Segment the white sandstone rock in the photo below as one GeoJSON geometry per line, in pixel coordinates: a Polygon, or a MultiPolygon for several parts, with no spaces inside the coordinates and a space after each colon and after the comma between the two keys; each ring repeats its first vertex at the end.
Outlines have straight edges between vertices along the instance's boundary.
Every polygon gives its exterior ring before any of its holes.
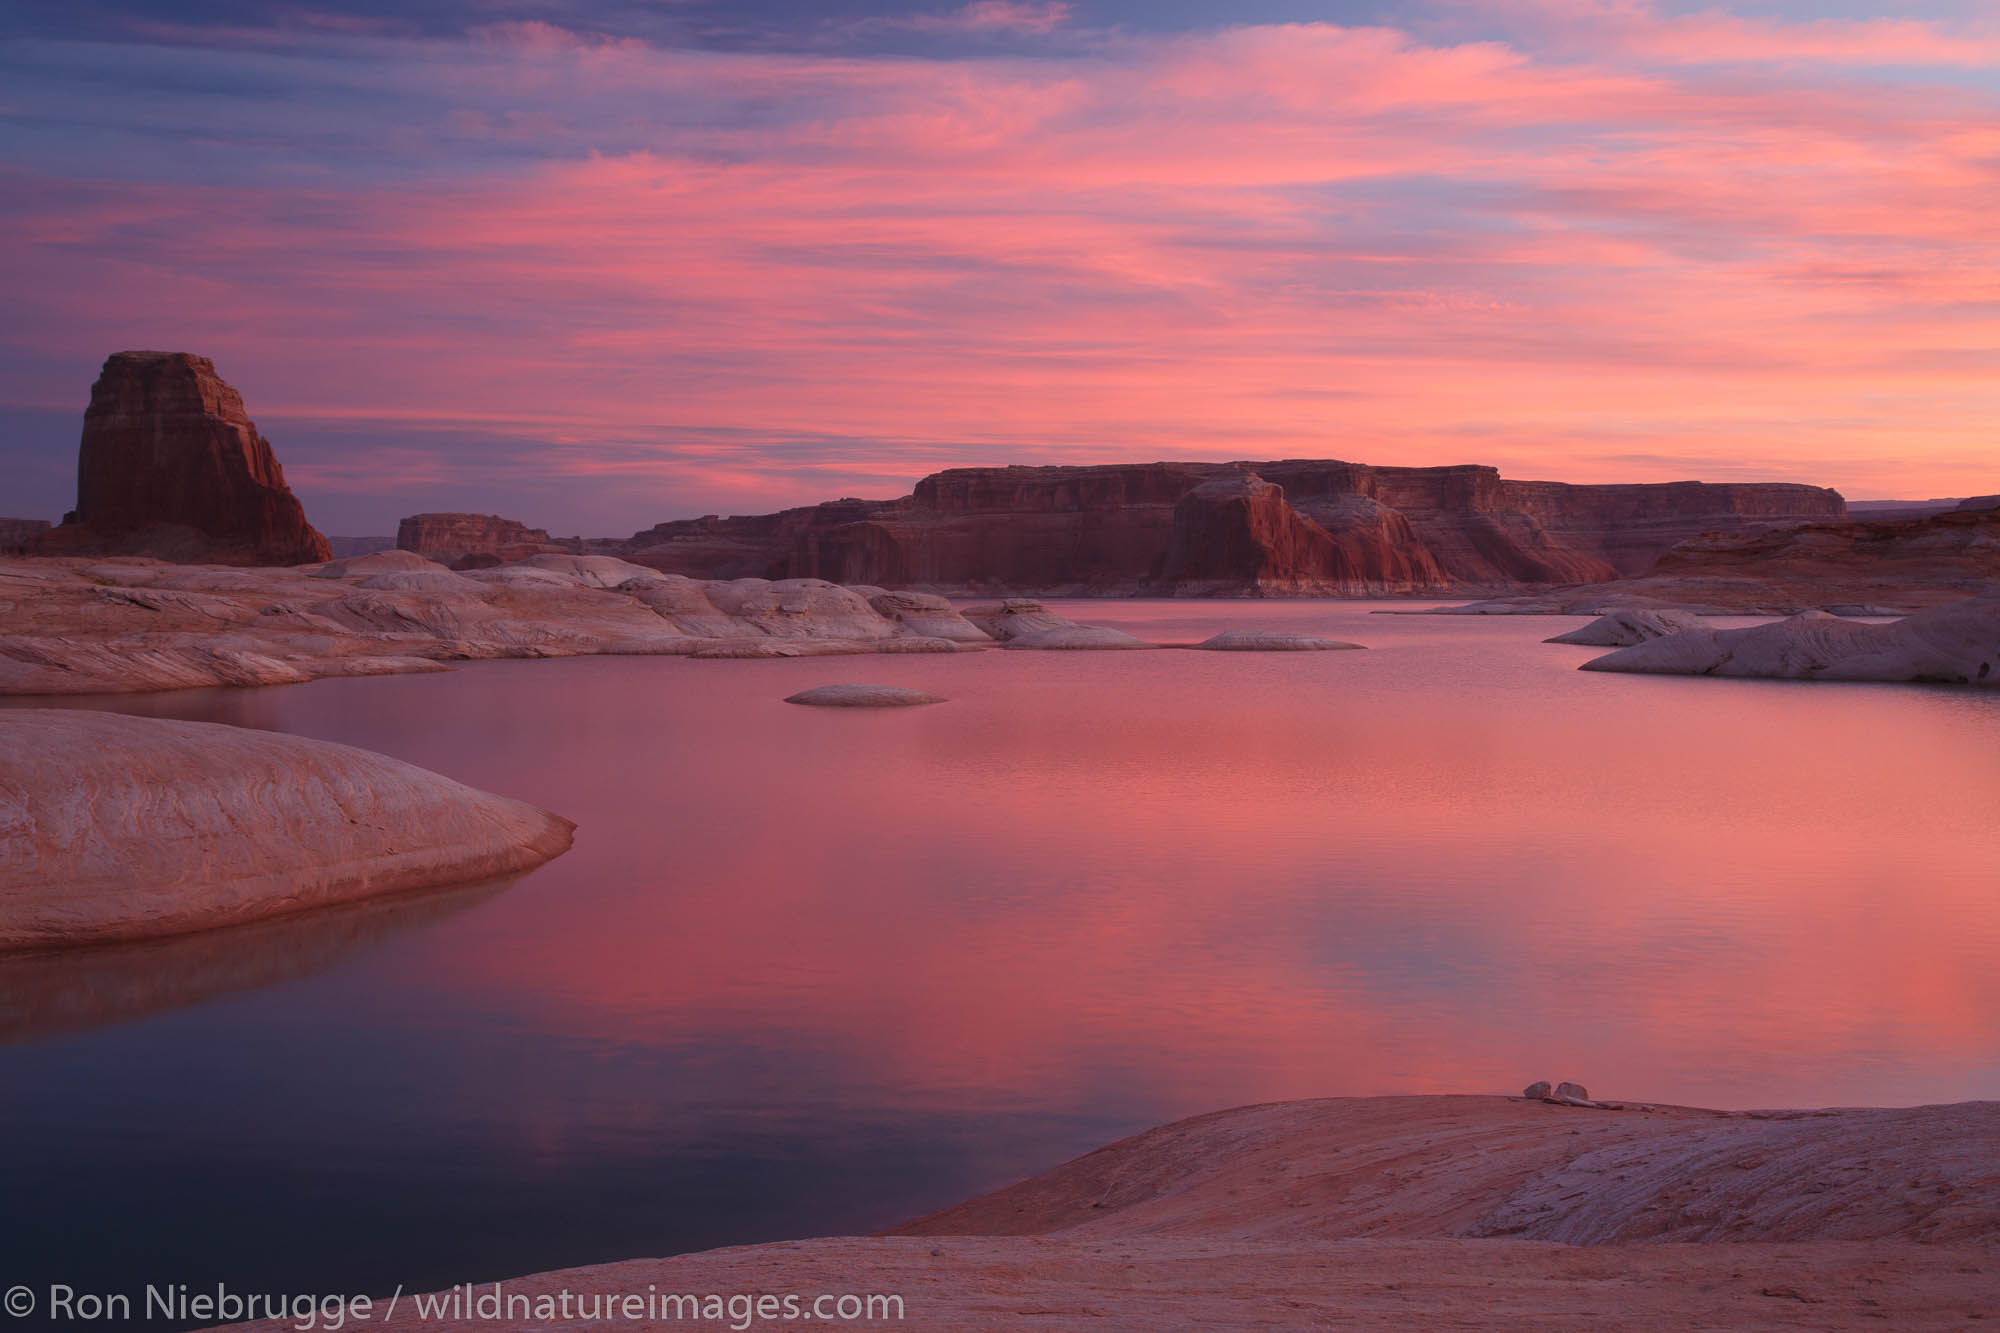
{"type": "Polygon", "coordinates": [[[434,773],[360,749],[258,730],[70,709],[0,711],[0,950],[147,938],[229,925],[340,902],[515,873],[567,850],[574,826],[532,806],[472,789],[434,773]]]}
{"type": "Polygon", "coordinates": [[[1706,629],[1705,622],[1695,615],[1683,611],[1635,609],[1614,610],[1579,628],[1543,641],[1551,643],[1606,647],[1624,647],[1688,630],[1706,629]]]}
{"type": "Polygon", "coordinates": [[[1582,670],[1844,681],[1927,682],[2000,686],[2000,598],[1980,598],[1936,607],[1885,625],[1844,620],[1821,612],[1806,612],[1777,623],[1746,628],[1690,630],[1625,648],[1583,664],[1582,670]]]}

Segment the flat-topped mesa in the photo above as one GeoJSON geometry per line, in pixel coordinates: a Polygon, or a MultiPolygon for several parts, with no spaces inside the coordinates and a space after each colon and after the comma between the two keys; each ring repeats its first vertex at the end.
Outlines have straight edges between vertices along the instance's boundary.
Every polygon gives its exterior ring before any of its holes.
{"type": "Polygon", "coordinates": [[[849,499],[767,515],[705,518],[657,525],[621,546],[626,558],[661,570],[703,577],[817,577],[839,582],[991,593],[1377,596],[1593,582],[1639,572],[1675,543],[1708,531],[1736,532],[1846,514],[1838,492],[1803,485],[1699,482],[1594,486],[1505,480],[1490,466],[1395,468],[1322,460],[1122,464],[1109,466],[960,468],[926,476],[906,498],[876,501],[849,499]]]}
{"type": "Polygon", "coordinates": [[[425,513],[401,519],[395,547],[455,568],[491,567],[528,558],[533,555],[559,553],[582,554],[581,543],[573,539],[553,539],[545,529],[530,528],[520,522],[492,515],[472,513],[425,513]]]}
{"type": "Polygon", "coordinates": [[[327,540],[309,525],[267,440],[258,433],[237,391],[220,378],[209,359],[185,353],[128,350],[109,357],[93,388],[80,442],[77,507],[60,526],[36,540],[36,552],[59,555],[145,555],[181,562],[245,565],[286,565],[330,559],[327,540]]]}

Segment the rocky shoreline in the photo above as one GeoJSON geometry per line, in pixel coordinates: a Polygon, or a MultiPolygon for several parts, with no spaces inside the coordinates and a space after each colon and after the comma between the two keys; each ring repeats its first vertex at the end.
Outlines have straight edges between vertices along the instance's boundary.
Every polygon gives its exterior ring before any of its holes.
{"type": "MultiPolygon", "coordinates": [[[[930,1330],[1364,1327],[1510,1329],[1582,1320],[1602,1328],[1959,1328],[1992,1315],[2000,1264],[2000,1102],[1912,1108],[1727,1112],[1668,1106],[1613,1111],[1534,1098],[1418,1096],[1303,1101],[1237,1108],[1149,1130],[1025,1181],[873,1236],[783,1242],[551,1272],[501,1282],[504,1294],[527,1299],[639,1293],[897,1293],[908,1325],[930,1330]]],[[[561,1321],[503,1315],[427,1322],[441,1330],[555,1328],[561,1321]]],[[[721,1318],[620,1320],[633,1329],[729,1327],[721,1318]]]]}

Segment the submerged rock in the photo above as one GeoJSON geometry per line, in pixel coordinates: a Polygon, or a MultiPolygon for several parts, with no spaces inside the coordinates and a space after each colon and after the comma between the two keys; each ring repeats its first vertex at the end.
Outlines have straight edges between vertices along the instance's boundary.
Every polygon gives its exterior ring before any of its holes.
{"type": "Polygon", "coordinates": [[[1694,629],[1641,643],[1584,663],[1581,669],[1596,671],[1816,680],[1949,683],[2000,687],[2000,598],[1983,598],[1939,606],[1885,625],[1844,620],[1820,611],[1804,612],[1778,623],[1738,629],[1694,629]]]}
{"type": "Polygon", "coordinates": [[[1234,630],[1219,633],[1194,646],[1203,650],[1268,652],[1354,650],[1364,649],[1361,645],[1308,634],[1263,630],[1234,630]]]}
{"type": "Polygon", "coordinates": [[[1124,650],[1153,648],[1152,644],[1110,627],[1076,624],[1070,626],[1017,635],[1004,645],[1007,649],[1040,650],[1124,650]]]}
{"type": "Polygon", "coordinates": [[[844,683],[815,687],[787,697],[785,703],[829,707],[864,707],[871,708],[916,706],[944,702],[942,697],[906,687],[857,683],[844,683]]]}
{"type": "Polygon", "coordinates": [[[1705,622],[1695,615],[1683,611],[1634,608],[1615,610],[1580,628],[1543,640],[1549,643],[1607,647],[1624,647],[1687,630],[1705,628],[1705,622]]]}
{"type": "Polygon", "coordinates": [[[251,729],[65,709],[0,710],[0,950],[152,938],[247,922],[341,902],[516,873],[546,861],[569,848],[574,825],[533,806],[480,791],[400,761],[343,745],[251,729]]]}

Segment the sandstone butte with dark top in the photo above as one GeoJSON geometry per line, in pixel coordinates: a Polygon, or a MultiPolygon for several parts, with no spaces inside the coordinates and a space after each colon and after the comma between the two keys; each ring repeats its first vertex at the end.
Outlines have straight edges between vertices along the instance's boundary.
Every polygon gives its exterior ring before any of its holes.
{"type": "Polygon", "coordinates": [[[401,519],[395,546],[456,569],[490,568],[541,554],[583,554],[583,545],[577,538],[553,539],[548,532],[507,518],[477,513],[441,512],[414,515],[401,519]]]}
{"type": "Polygon", "coordinates": [[[34,553],[54,555],[144,555],[176,561],[242,565],[290,565],[330,559],[329,543],[307,521],[268,443],[248,417],[240,394],[218,376],[210,359],[185,353],[126,351],[109,356],[93,389],[81,436],[77,508],[56,528],[34,540],[34,553]]]}
{"type": "Polygon", "coordinates": [[[1445,591],[1601,582],[1642,572],[1673,544],[1706,532],[1745,532],[1778,524],[1845,519],[1845,501],[1833,490],[1795,484],[1699,483],[1592,485],[1506,480],[1491,466],[1398,468],[1314,459],[1257,463],[1160,463],[1112,466],[963,468],[928,476],[906,497],[883,501],[847,499],[771,514],[668,522],[604,547],[637,564],[698,577],[813,577],[854,584],[984,593],[1234,595],[1420,595],[1445,591]]]}

